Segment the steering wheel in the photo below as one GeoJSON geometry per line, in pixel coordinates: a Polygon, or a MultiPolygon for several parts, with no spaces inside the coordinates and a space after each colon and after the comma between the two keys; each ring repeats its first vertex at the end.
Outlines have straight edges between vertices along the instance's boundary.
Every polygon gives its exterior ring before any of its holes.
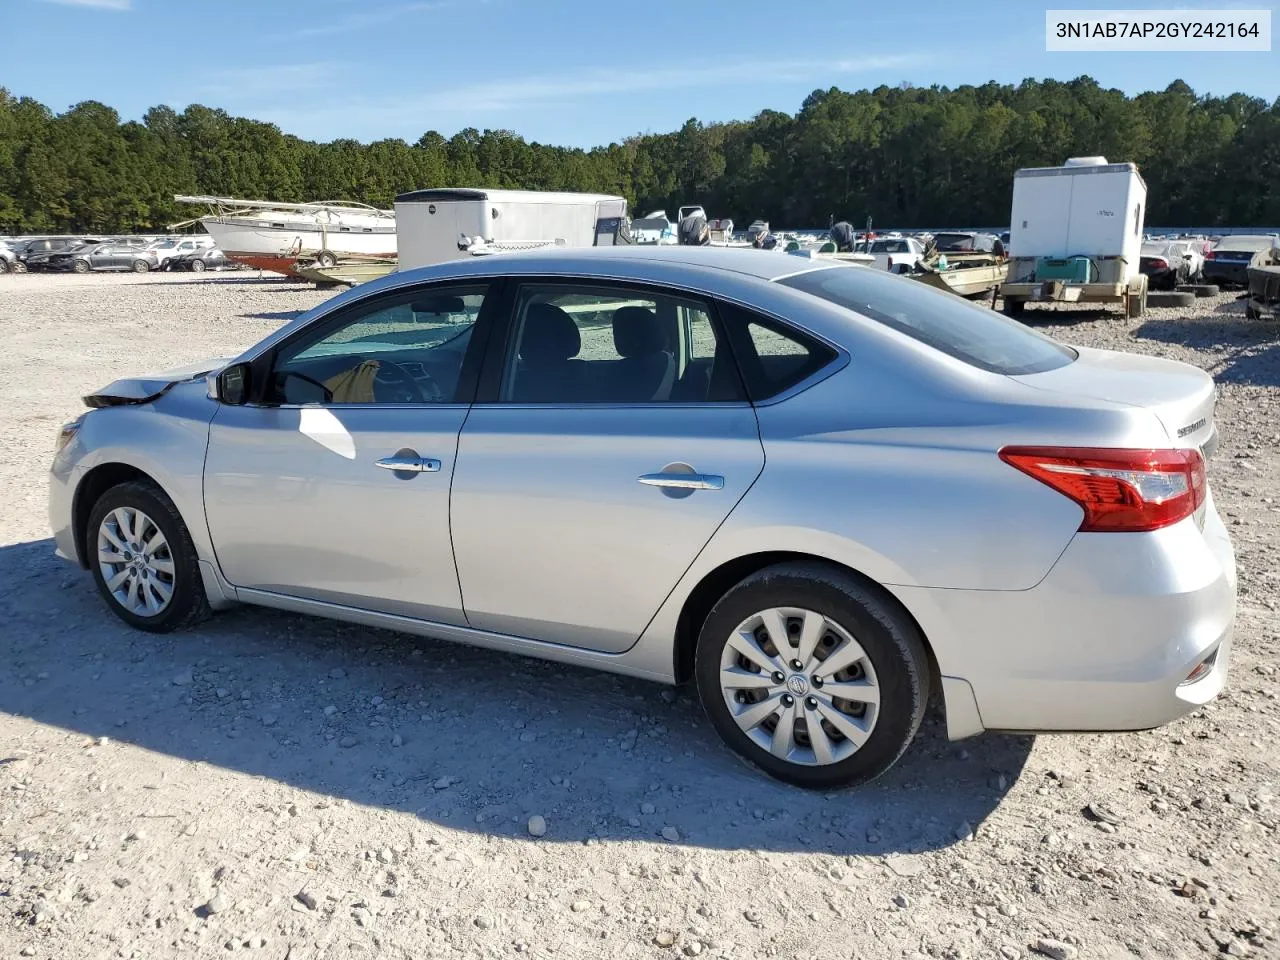
{"type": "Polygon", "coordinates": [[[421,384],[402,366],[394,361],[378,359],[379,368],[375,377],[375,382],[387,383],[398,390],[402,390],[408,395],[407,399],[398,397],[391,400],[383,400],[379,397],[382,402],[429,402],[431,398],[427,396],[421,384]]]}

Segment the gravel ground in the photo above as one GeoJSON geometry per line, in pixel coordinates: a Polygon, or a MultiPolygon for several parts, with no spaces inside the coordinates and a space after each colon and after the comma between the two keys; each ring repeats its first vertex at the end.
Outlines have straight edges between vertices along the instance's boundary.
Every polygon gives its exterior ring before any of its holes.
{"type": "Polygon", "coordinates": [[[281,613],[241,608],[185,634],[161,637],[132,632],[104,610],[88,576],[51,557],[43,480],[56,426],[79,410],[78,397],[118,376],[237,351],[327,295],[284,280],[238,277],[0,276],[0,486],[5,492],[0,554],[0,956],[60,958],[213,956],[244,949],[275,960],[371,957],[937,957],[941,958],[1277,956],[1280,903],[1276,594],[1280,513],[1280,349],[1276,325],[1247,322],[1230,294],[1132,321],[1088,309],[1030,310],[1026,319],[1066,341],[1176,357],[1210,370],[1221,384],[1220,447],[1210,478],[1238,548],[1241,605],[1229,688],[1216,703],[1164,729],[1127,735],[1030,737],[988,735],[949,745],[935,716],[900,765],[869,789],[821,796],[777,785],[739,765],[718,743],[688,691],[281,613]]]}

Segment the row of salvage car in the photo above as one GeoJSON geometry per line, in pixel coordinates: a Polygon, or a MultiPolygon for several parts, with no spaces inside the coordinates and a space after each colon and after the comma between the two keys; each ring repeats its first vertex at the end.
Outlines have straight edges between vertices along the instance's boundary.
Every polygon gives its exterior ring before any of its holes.
{"type": "Polygon", "coordinates": [[[0,241],[0,272],[68,272],[81,273],[119,271],[142,273],[160,270],[202,272],[206,270],[242,269],[242,265],[229,258],[213,244],[211,236],[132,237],[44,237],[18,241],[0,241]]]}

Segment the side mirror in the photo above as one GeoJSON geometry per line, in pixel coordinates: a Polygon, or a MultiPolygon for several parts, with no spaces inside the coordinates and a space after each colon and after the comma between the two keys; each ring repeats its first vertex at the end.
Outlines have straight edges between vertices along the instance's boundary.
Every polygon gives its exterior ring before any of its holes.
{"type": "Polygon", "coordinates": [[[220,402],[229,405],[242,405],[248,402],[250,381],[250,363],[237,363],[226,368],[217,375],[216,384],[216,396],[220,402]]]}

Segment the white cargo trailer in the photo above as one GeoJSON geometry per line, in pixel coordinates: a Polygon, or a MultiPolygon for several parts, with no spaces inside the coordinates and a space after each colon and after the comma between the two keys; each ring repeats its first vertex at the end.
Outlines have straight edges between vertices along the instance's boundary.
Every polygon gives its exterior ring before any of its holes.
{"type": "Polygon", "coordinates": [[[624,230],[627,203],[622,197],[579,193],[508,190],[441,188],[419,190],[397,196],[395,206],[400,271],[470,256],[479,252],[494,252],[544,244],[573,247],[613,245],[624,230]]]}
{"type": "Polygon", "coordinates": [[[1062,167],[1022,168],[1015,173],[1010,230],[1008,281],[1000,287],[1007,314],[1019,315],[1027,302],[1123,302],[1129,317],[1141,316],[1146,304],[1147,278],[1139,271],[1147,188],[1133,163],[1109,163],[1105,157],[1070,158],[1062,167]]]}

